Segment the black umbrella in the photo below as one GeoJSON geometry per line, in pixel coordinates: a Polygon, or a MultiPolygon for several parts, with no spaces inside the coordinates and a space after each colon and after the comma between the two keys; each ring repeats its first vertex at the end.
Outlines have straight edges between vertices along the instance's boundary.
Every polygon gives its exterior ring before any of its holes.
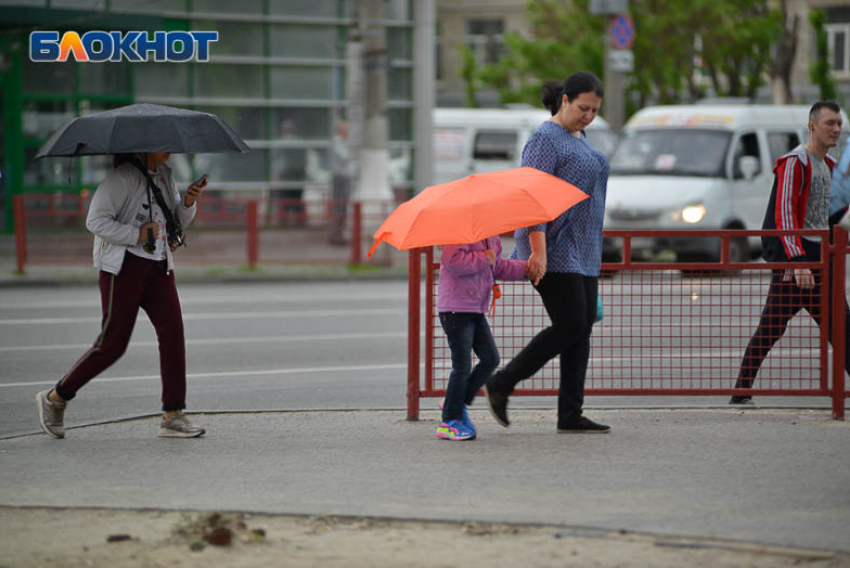
{"type": "Polygon", "coordinates": [[[250,150],[243,140],[222,120],[213,114],[154,104],[140,103],[72,119],[56,132],[50,138],[39,150],[34,158],[109,154],[165,152],[176,153],[209,153],[232,152],[246,153],[250,150]]]}

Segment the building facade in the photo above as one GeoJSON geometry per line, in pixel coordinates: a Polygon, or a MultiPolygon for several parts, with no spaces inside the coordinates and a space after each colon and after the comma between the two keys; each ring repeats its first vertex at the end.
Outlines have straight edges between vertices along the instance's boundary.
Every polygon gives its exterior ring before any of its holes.
{"type": "MultiPolygon", "coordinates": [[[[252,149],[248,154],[174,155],[171,161],[179,182],[186,183],[203,173],[209,174],[211,190],[269,192],[303,191],[308,188],[326,189],[332,176],[334,138],[339,121],[346,119],[346,43],[356,27],[357,0],[163,0],[0,0],[0,109],[4,131],[0,140],[0,183],[6,230],[10,230],[10,196],[22,192],[78,192],[94,189],[111,167],[109,156],[32,160],[49,135],[70,118],[137,102],[170,105],[215,113],[233,127],[252,149]],[[91,30],[218,30],[219,41],[211,45],[209,62],[80,63],[70,57],[66,63],[35,63],[30,60],[28,38],[32,30],[84,31],[91,30]]],[[[384,0],[384,22],[387,50],[387,106],[389,153],[393,156],[392,187],[401,192],[413,189],[414,105],[414,0],[384,0]]]]}

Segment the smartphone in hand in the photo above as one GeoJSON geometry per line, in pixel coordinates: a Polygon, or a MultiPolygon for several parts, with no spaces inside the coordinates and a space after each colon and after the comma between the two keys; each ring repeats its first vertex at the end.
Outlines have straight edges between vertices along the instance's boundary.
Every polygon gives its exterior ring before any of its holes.
{"type": "Polygon", "coordinates": [[[192,185],[202,188],[206,185],[208,176],[209,175],[205,173],[195,181],[192,185]]]}

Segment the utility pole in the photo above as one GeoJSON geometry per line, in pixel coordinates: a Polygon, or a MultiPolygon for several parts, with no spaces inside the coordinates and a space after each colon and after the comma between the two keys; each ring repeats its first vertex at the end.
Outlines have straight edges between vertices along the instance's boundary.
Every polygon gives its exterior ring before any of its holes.
{"type": "MultiPolygon", "coordinates": [[[[386,46],[384,0],[359,0],[357,7],[357,18],[360,49],[359,57],[362,64],[362,71],[357,78],[348,78],[351,86],[359,90],[363,113],[359,116],[352,116],[352,135],[360,137],[361,145],[358,153],[360,173],[354,194],[356,201],[364,202],[363,212],[367,215],[380,210],[382,202],[392,201],[392,193],[388,179],[388,160],[387,76],[388,58],[386,46]],[[359,81],[359,86],[351,83],[359,81]],[[360,124],[353,124],[359,119],[360,124]]],[[[349,56],[358,57],[356,46],[349,46],[349,56]]]]}
{"type": "Polygon", "coordinates": [[[631,47],[633,43],[635,34],[634,26],[628,15],[628,0],[590,0],[590,14],[606,16],[608,23],[603,39],[605,48],[604,75],[605,96],[603,102],[604,117],[614,130],[621,131],[625,121],[625,97],[626,75],[633,71],[634,62],[631,47]]]}

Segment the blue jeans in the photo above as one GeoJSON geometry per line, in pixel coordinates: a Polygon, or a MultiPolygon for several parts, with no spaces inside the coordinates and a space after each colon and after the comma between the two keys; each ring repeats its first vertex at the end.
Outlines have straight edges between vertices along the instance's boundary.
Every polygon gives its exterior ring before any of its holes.
{"type": "Polygon", "coordinates": [[[441,418],[445,422],[463,417],[463,404],[470,405],[480,389],[499,365],[499,353],[486,318],[483,313],[441,312],[438,317],[446,335],[451,353],[452,369],[446,390],[446,397],[441,418]],[[471,352],[475,353],[479,361],[471,371],[471,352]]]}

